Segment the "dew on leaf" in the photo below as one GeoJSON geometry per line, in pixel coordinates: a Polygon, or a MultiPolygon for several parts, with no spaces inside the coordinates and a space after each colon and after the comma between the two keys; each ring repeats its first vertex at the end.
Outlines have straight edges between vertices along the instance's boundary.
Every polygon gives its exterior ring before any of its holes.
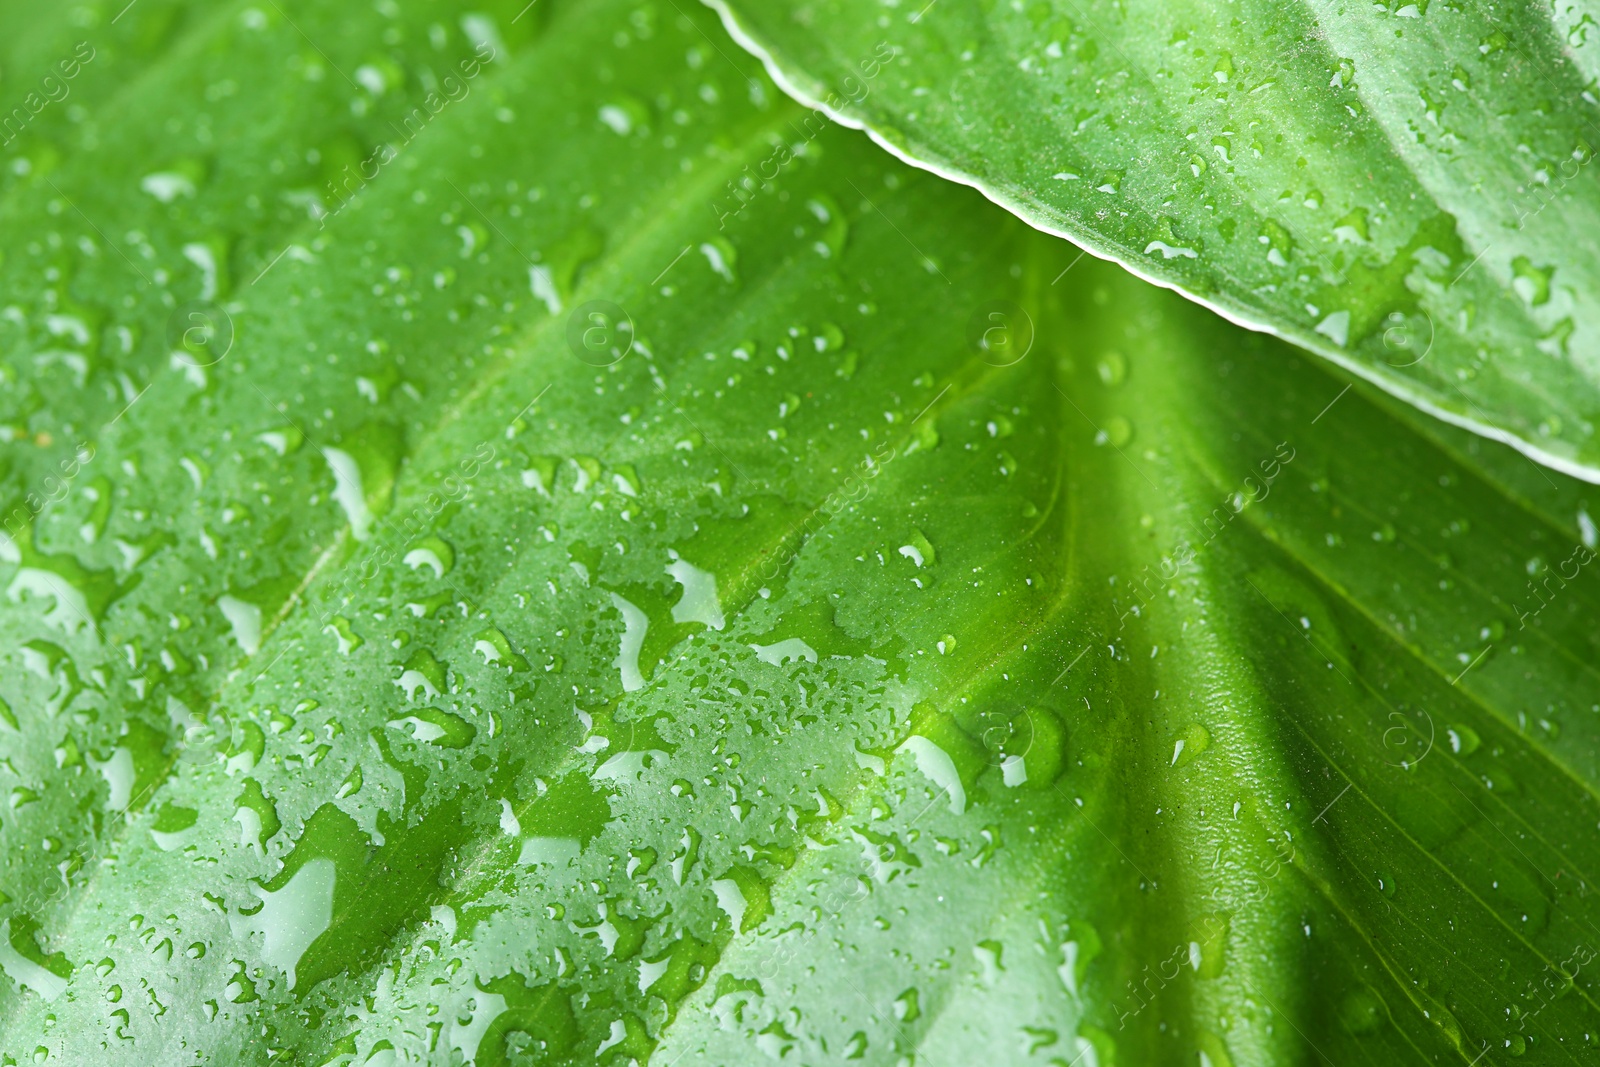
{"type": "Polygon", "coordinates": [[[435,578],[441,578],[453,569],[456,555],[450,545],[437,536],[430,536],[413,543],[404,556],[402,562],[413,570],[426,567],[432,570],[435,578]]]}
{"type": "Polygon", "coordinates": [[[1127,378],[1127,362],[1125,358],[1120,352],[1108,351],[1097,360],[1096,367],[1097,373],[1102,383],[1109,387],[1120,386],[1127,378]]]}
{"type": "Polygon", "coordinates": [[[477,733],[477,728],[461,716],[432,707],[425,707],[399,718],[387,721],[388,726],[406,733],[415,740],[448,749],[460,749],[469,746],[477,733]]]}
{"type": "Polygon", "coordinates": [[[262,611],[259,606],[231,595],[224,595],[217,600],[217,607],[231,628],[233,638],[243,653],[253,655],[259,650],[262,630],[262,611]]]}
{"type": "Polygon", "coordinates": [[[1552,266],[1538,267],[1528,257],[1519,255],[1512,260],[1512,287],[1523,300],[1532,308],[1548,303],[1551,297],[1551,280],[1556,268],[1552,266]]]}
{"type": "Polygon", "coordinates": [[[1097,445],[1104,445],[1108,444],[1115,448],[1120,448],[1128,444],[1133,435],[1133,428],[1131,423],[1126,419],[1120,416],[1112,416],[1105,421],[1101,429],[1096,432],[1094,440],[1097,445]]]}
{"type": "Polygon", "coordinates": [[[428,700],[437,699],[447,688],[445,666],[427,649],[417,649],[407,660],[398,679],[393,684],[404,690],[407,702],[415,701],[420,690],[424,698],[428,700]]]}
{"type": "Polygon", "coordinates": [[[348,656],[352,652],[364,644],[364,639],[355,632],[349,620],[341,615],[335,615],[322,632],[333,635],[337,643],[340,654],[348,656]]]}
{"type": "Polygon", "coordinates": [[[672,620],[677,623],[701,623],[715,630],[723,630],[726,620],[718,598],[716,576],[710,572],[699,568],[684,559],[674,550],[668,550],[671,561],[664,570],[682,587],[682,596],[672,609],[672,620]]]}

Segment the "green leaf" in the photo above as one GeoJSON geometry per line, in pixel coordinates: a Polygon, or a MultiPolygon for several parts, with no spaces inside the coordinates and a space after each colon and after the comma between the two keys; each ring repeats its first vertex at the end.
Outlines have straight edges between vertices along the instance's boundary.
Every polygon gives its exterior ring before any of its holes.
{"type": "Polygon", "coordinates": [[[1588,490],[1125,274],[1034,231],[970,192],[897,163],[850,131],[797,132],[806,123],[703,14],[610,2],[540,8],[536,34],[508,7],[465,22],[448,7],[233,9],[188,17],[93,126],[43,111],[27,159],[56,144],[54,169],[17,172],[4,192],[6,425],[0,600],[0,1062],[399,1064],[832,1062],[1309,1063],[1576,1059],[1594,1043],[1595,632],[1588,490]],[[294,204],[322,126],[274,125],[266,101],[307,92],[306,115],[384,138],[359,112],[372,64],[401,119],[491,28],[505,47],[322,227],[294,204]],[[86,346],[83,386],[63,381],[48,318],[66,306],[101,307],[100,334],[132,343],[86,346]],[[232,294],[205,300],[190,238],[236,231],[232,294]],[[165,203],[139,189],[157,159],[202,158],[193,192],[165,203]],[[169,343],[164,320],[192,300],[209,319],[169,343]],[[744,168],[788,153],[770,188],[737,185],[744,168]],[[205,95],[229,77],[252,91],[205,95]]]}
{"type": "Polygon", "coordinates": [[[969,185],[1031,223],[1201,302],[1236,322],[1290,339],[1440,418],[1507,442],[1549,466],[1600,482],[1600,378],[1589,355],[1600,341],[1600,194],[1589,167],[1600,144],[1600,34],[1591,15],[1560,5],[1496,9],[1403,0],[1349,6],[1045,0],[1010,3],[926,0],[884,6],[839,0],[708,0],[793,95],[872,136],[903,159],[969,185]]]}

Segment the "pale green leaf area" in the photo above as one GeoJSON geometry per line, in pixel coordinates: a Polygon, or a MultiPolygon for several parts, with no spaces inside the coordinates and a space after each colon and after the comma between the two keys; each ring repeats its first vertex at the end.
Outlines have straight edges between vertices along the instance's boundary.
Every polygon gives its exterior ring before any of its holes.
{"type": "Polygon", "coordinates": [[[1244,323],[1288,338],[1437,415],[1510,443],[1541,461],[1591,481],[1600,480],[1600,186],[1591,165],[1600,142],[1600,9],[1582,0],[1488,6],[1443,0],[1232,4],[1061,0],[909,0],[883,4],[834,0],[711,0],[797,96],[832,109],[907,159],[971,185],[1028,220],[1244,323]]]}
{"type": "Polygon", "coordinates": [[[44,109],[5,157],[3,293],[5,539],[0,558],[0,1064],[1124,1064],[1570,1063],[1596,1055],[1596,608],[1588,487],[1415,411],[1299,352],[1087,257],[1018,220],[969,190],[899,163],[856,132],[811,126],[699,7],[545,3],[520,19],[512,4],[465,19],[446,5],[174,7],[167,32],[130,43],[160,7],[46,9],[5,41],[5,88],[80,32],[105,43],[82,77],[83,112],[44,109]],[[485,39],[498,54],[338,211],[326,183],[365,159],[485,39]],[[732,216],[711,206],[778,145],[781,172],[732,216]],[[200,334],[168,336],[168,317],[206,292],[196,242],[216,250],[200,334]],[[163,202],[142,183],[169,172],[193,184],[163,202]]]}

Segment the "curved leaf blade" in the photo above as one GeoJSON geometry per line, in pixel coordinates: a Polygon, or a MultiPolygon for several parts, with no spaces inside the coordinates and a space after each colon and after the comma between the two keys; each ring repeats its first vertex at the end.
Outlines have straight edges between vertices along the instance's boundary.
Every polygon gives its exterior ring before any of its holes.
{"type": "Polygon", "coordinates": [[[1594,581],[1573,544],[1592,534],[1582,487],[1411,413],[1117,270],[1077,255],[966,192],[893,163],[852,133],[826,132],[721,234],[704,203],[804,116],[718,56],[714,23],[653,23],[618,5],[565,10],[332,224],[312,261],[286,260],[244,299],[237,352],[203,379],[171,366],[96,442],[108,493],[78,483],[0,550],[4,786],[0,1042],[7,1055],[158,1063],[749,1062],[759,1057],[1114,1062],[1468,1062],[1487,1045],[1565,1063],[1593,1032],[1592,927],[1594,581]],[[626,309],[636,348],[612,363],[606,319],[571,313],[594,300],[626,309]]]}
{"type": "Polygon", "coordinates": [[[1240,324],[1283,336],[1441,418],[1513,445],[1543,463],[1589,481],[1600,480],[1600,448],[1593,438],[1600,378],[1590,357],[1600,325],[1600,247],[1594,239],[1600,197],[1590,168],[1600,136],[1595,35],[1579,10],[1530,7],[1492,13],[1443,4],[1237,6],[1126,4],[1067,0],[1019,5],[945,1],[880,8],[842,2],[765,4],[707,0],[793,96],[872,136],[904,160],[972,186],[1034,225],[1187,295],[1240,324]]]}

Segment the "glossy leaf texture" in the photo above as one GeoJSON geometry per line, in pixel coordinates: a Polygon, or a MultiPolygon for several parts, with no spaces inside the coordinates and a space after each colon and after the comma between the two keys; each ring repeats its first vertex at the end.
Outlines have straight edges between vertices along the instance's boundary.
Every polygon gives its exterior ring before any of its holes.
{"type": "Polygon", "coordinates": [[[1030,228],[972,192],[898,163],[852,131],[813,130],[703,11],[612,2],[547,7],[519,40],[517,12],[239,6],[178,20],[128,92],[100,89],[114,121],[42,112],[6,190],[6,515],[0,550],[0,1063],[861,1063],[1218,1064],[1581,1062],[1597,1041],[1595,606],[1587,488],[1347,380],[1284,343],[1246,331],[1030,228]],[[708,210],[748,166],[773,158],[782,173],[732,215],[708,210]],[[431,92],[437,109],[367,177],[384,107],[401,128],[431,92]],[[308,121],[272,126],[260,98],[299,92],[308,121]],[[151,173],[187,177],[166,201],[146,189],[151,173]]]}
{"type": "Polygon", "coordinates": [[[970,185],[1029,221],[1252,327],[1284,336],[1438,416],[1512,444],[1540,461],[1591,481],[1599,480],[1600,348],[1600,191],[1591,164],[1600,141],[1600,46],[1595,13],[1583,2],[1488,8],[1443,2],[1240,4],[1048,0],[1013,3],[948,0],[877,5],[835,0],[709,0],[794,95],[862,127],[903,158],[970,185]]]}

